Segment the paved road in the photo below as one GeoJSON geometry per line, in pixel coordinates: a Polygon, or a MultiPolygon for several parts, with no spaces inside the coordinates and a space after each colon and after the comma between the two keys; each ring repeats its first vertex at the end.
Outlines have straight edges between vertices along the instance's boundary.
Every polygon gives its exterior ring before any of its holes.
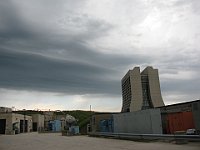
{"type": "Polygon", "coordinates": [[[98,138],[83,136],[61,136],[61,134],[48,133],[44,134],[32,133],[26,133],[28,134],[10,135],[4,135],[0,136],[0,150],[68,150],[121,150],[199,150],[200,148],[200,143],[191,143],[180,145],[175,144],[171,143],[155,142],[138,142],[114,139],[98,138]]]}

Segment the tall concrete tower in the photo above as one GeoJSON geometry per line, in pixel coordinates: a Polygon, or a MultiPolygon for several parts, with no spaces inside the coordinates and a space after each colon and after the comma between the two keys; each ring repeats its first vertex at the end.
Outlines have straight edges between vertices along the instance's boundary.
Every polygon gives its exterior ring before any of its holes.
{"type": "Polygon", "coordinates": [[[158,73],[158,69],[153,69],[153,67],[146,67],[141,73],[139,67],[135,67],[133,70],[129,70],[126,75],[122,78],[121,82],[122,88],[122,95],[123,101],[122,108],[122,112],[129,112],[152,108],[162,106],[164,106],[164,103],[161,94],[159,79],[158,73]]]}

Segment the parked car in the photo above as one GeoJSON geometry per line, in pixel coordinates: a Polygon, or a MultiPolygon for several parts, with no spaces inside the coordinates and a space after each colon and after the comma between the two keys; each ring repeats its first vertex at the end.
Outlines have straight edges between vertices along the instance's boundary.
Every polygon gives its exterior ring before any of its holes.
{"type": "Polygon", "coordinates": [[[186,134],[189,135],[198,135],[200,133],[195,129],[187,129],[186,134]]]}

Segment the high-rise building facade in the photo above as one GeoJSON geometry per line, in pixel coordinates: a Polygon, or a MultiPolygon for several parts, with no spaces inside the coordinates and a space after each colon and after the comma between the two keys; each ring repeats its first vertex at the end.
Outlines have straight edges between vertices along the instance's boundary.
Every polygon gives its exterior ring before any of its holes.
{"type": "Polygon", "coordinates": [[[153,69],[153,67],[146,67],[141,73],[139,67],[135,67],[133,70],[129,70],[126,75],[122,78],[121,82],[122,86],[122,97],[123,101],[122,108],[122,112],[129,112],[152,108],[163,106],[164,106],[164,103],[161,94],[159,79],[158,73],[158,69],[153,69]]]}

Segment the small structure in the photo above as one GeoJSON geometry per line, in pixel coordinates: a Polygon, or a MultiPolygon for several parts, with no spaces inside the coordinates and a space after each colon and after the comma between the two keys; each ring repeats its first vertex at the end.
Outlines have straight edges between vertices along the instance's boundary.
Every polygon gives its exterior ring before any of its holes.
{"type": "Polygon", "coordinates": [[[44,115],[38,114],[31,114],[33,123],[33,131],[36,132],[36,131],[40,132],[44,130],[44,115]]]}
{"type": "Polygon", "coordinates": [[[44,130],[49,130],[49,122],[53,120],[54,120],[54,112],[52,111],[45,111],[43,112],[44,116],[44,130]]]}
{"type": "Polygon", "coordinates": [[[0,113],[7,113],[12,112],[12,109],[7,107],[0,107],[0,113]]]}
{"type": "Polygon", "coordinates": [[[79,126],[72,126],[70,127],[69,128],[69,134],[71,135],[75,135],[79,134],[79,126]]]}
{"type": "Polygon", "coordinates": [[[32,116],[32,131],[34,131],[34,132],[38,131],[40,132],[44,130],[44,116],[42,111],[31,110],[27,110],[23,109],[23,110],[14,111],[15,113],[25,115],[32,116]]]}
{"type": "Polygon", "coordinates": [[[91,129],[87,129],[91,132],[113,132],[113,114],[115,113],[97,113],[93,115],[92,116],[90,121],[90,125],[89,128],[91,129]]]}
{"type": "Polygon", "coordinates": [[[32,117],[24,114],[25,115],[19,114],[18,114],[10,112],[1,112],[0,115],[0,134],[17,134],[21,133],[30,132],[32,131],[32,117]]]}
{"type": "Polygon", "coordinates": [[[54,121],[50,121],[49,124],[49,131],[58,132],[62,131],[61,130],[61,121],[59,120],[52,120],[54,121]]]}
{"type": "Polygon", "coordinates": [[[65,123],[65,128],[62,132],[62,135],[75,135],[79,134],[79,126],[75,125],[77,124],[77,119],[74,117],[68,114],[67,113],[65,120],[66,125],[65,123]]]}

